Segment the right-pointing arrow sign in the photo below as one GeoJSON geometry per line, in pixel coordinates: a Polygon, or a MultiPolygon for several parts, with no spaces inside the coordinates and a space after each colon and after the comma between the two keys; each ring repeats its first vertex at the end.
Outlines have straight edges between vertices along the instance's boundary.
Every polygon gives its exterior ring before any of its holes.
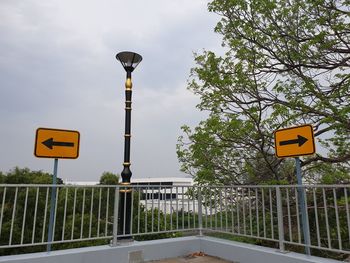
{"type": "Polygon", "coordinates": [[[300,135],[299,136],[298,134],[297,139],[288,140],[284,141],[280,141],[279,144],[281,146],[285,145],[298,144],[299,147],[303,145],[304,143],[308,141],[308,139],[300,135]]]}
{"type": "Polygon", "coordinates": [[[310,155],[315,153],[315,147],[313,131],[313,127],[310,125],[304,125],[300,126],[281,129],[274,132],[275,146],[275,153],[278,158],[291,157],[296,157],[306,155],[310,155]]]}

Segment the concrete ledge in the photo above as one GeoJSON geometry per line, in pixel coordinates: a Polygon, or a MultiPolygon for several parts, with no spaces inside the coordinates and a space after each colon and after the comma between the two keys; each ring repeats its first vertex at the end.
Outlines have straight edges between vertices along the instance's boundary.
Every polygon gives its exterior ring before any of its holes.
{"type": "Polygon", "coordinates": [[[333,260],[293,253],[281,253],[273,249],[254,245],[230,241],[209,237],[187,237],[147,241],[137,242],[121,245],[116,247],[104,246],[91,247],[38,253],[0,257],[0,262],[15,263],[111,263],[139,263],[145,261],[177,257],[186,255],[195,252],[201,251],[209,255],[214,256],[231,261],[242,263],[253,263],[257,262],[280,263],[339,263],[340,261],[333,260]]]}
{"type": "Polygon", "coordinates": [[[342,261],[334,260],[311,256],[307,256],[302,254],[291,252],[286,253],[282,253],[275,249],[232,241],[209,237],[202,237],[200,240],[200,247],[203,252],[209,255],[219,257],[226,260],[242,263],[266,262],[271,263],[338,263],[342,261]]]}

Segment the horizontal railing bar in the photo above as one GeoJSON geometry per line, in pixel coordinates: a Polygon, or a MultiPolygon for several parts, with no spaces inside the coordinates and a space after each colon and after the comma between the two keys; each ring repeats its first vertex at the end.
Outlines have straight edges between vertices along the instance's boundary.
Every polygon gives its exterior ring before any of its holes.
{"type": "MultiPolygon", "coordinates": [[[[0,187],[52,187],[61,188],[65,187],[74,188],[113,188],[117,187],[122,188],[149,188],[154,187],[158,188],[167,189],[179,187],[194,188],[203,187],[203,185],[132,185],[134,184],[128,185],[69,185],[61,184],[57,185],[49,184],[0,184],[0,187]]],[[[204,186],[210,188],[274,188],[278,187],[283,188],[296,188],[294,187],[303,188],[350,188],[350,184],[339,185],[328,185],[321,184],[317,185],[218,185],[204,186]]]]}

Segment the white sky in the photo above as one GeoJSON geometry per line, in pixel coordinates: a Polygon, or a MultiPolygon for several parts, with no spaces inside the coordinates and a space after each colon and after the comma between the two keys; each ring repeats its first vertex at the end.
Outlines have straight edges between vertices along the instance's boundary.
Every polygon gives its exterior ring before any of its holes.
{"type": "Polygon", "coordinates": [[[155,0],[141,1],[103,0],[49,0],[0,0],[0,7],[0,150],[0,171],[6,172],[16,166],[52,172],[53,160],[33,157],[35,132],[38,127],[78,130],[81,135],[79,159],[73,160],[59,160],[58,176],[72,181],[96,181],[105,170],[118,173],[122,171],[124,135],[124,92],[125,72],[115,57],[116,53],[127,50],[137,52],[143,56],[143,60],[133,74],[133,96],[131,154],[131,169],[135,178],[148,177],[167,177],[186,176],[179,171],[175,146],[183,124],[195,125],[206,116],[194,107],[200,101],[186,89],[190,69],[194,64],[193,52],[205,50],[220,50],[221,38],[212,31],[219,17],[207,11],[207,0],[155,0]]]}

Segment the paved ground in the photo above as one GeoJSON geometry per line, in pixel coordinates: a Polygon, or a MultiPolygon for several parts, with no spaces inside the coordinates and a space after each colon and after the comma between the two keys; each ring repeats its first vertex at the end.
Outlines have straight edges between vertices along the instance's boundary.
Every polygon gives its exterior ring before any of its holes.
{"type": "Polygon", "coordinates": [[[157,263],[233,263],[232,261],[228,261],[224,260],[214,257],[206,255],[200,252],[198,253],[196,253],[182,257],[175,258],[155,261],[150,261],[148,262],[157,263]]]}

